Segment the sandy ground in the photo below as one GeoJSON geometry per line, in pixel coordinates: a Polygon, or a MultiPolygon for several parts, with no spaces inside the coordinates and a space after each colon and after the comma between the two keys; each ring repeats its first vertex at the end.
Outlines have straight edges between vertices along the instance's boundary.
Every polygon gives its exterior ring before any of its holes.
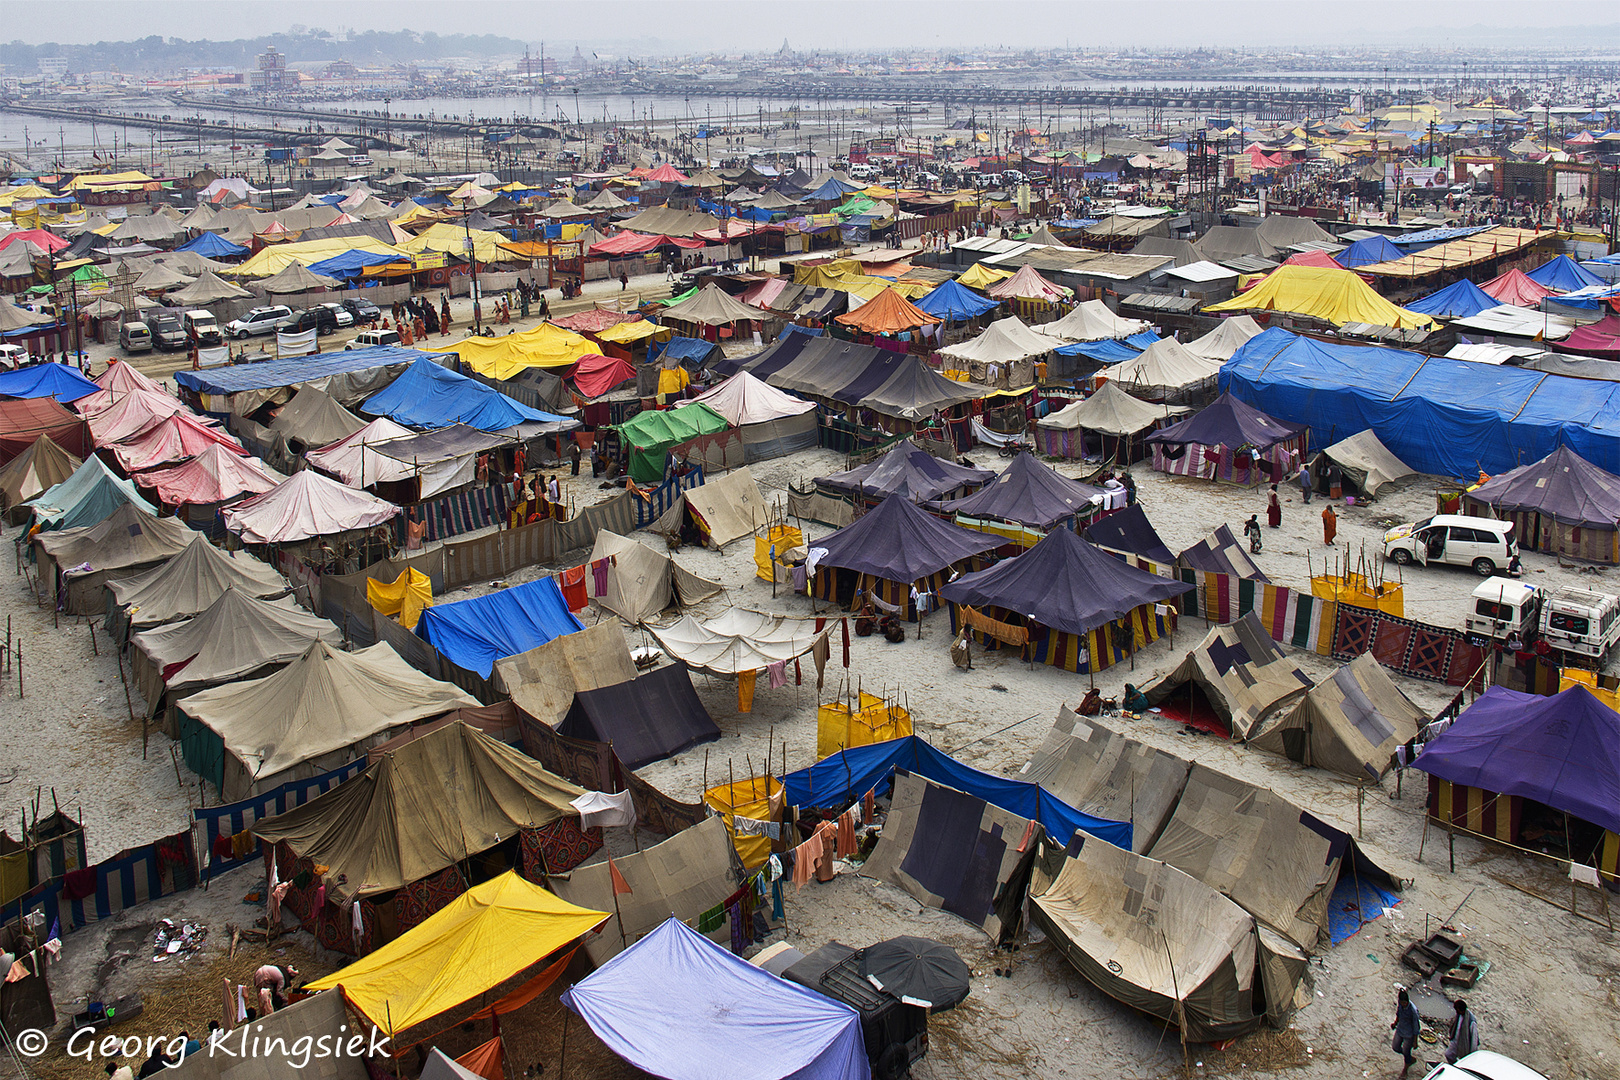
{"type": "MultiPolygon", "coordinates": [[[[1443,836],[1429,835],[1421,863],[1423,784],[1413,773],[1397,799],[1393,779],[1365,794],[1359,834],[1374,860],[1411,883],[1400,906],[1312,964],[1310,1000],[1289,1031],[1253,1037],[1224,1052],[1192,1047],[1193,1074],[1233,1076],[1279,1067],[1312,1079],[1397,1075],[1387,1035],[1405,945],[1457,908],[1470,955],[1492,961],[1490,973],[1470,995],[1487,1047],[1518,1057],[1552,1078],[1620,1078],[1620,1035],[1613,1020],[1620,967],[1609,930],[1568,913],[1568,884],[1540,862],[1463,838],[1456,842],[1456,873],[1448,871],[1443,836]],[[1539,891],[1565,909],[1503,883],[1539,891]]],[[[849,874],[788,897],[788,939],[810,949],[833,937],[857,946],[905,932],[933,936],[959,947],[978,976],[966,1006],[935,1021],[932,1053],[919,1070],[920,1077],[1168,1077],[1182,1069],[1177,1038],[1098,992],[1042,941],[1000,955],[980,932],[950,915],[923,909],[901,891],[849,874]]],[[[217,797],[173,758],[173,743],[155,730],[142,758],[140,724],[129,720],[116,663],[99,628],[95,655],[87,624],[38,609],[21,575],[0,586],[0,610],[23,645],[24,696],[17,698],[16,671],[0,672],[0,714],[6,718],[0,774],[0,820],[14,827],[23,806],[52,795],[86,823],[92,861],[186,827],[192,805],[217,797]]],[[[1077,703],[1087,679],[976,650],[973,671],[959,671],[948,661],[948,619],[938,613],[901,644],[855,638],[849,678],[869,691],[902,695],[921,735],[978,768],[1011,775],[1041,742],[1062,702],[1077,703]]],[[[185,1013],[171,997],[226,966],[240,980],[261,960],[222,962],[229,921],[244,925],[263,912],[240,902],[256,881],[245,869],[201,890],[145,906],[71,936],[51,979],[61,1014],[135,987],[185,1013]],[[204,920],[211,938],[199,956],[161,971],[149,962],[150,927],[161,917],[204,920]]],[[[751,714],[738,714],[733,684],[698,675],[697,690],[724,733],[721,741],[643,769],[643,775],[673,796],[689,800],[730,772],[764,771],[802,768],[814,760],[816,692],[808,663],[806,685],[772,691],[761,681],[751,714]]],[[[1161,722],[1117,720],[1133,736],[1271,788],[1348,831],[1358,828],[1356,791],[1338,778],[1161,722]]],[[[1157,475],[1138,466],[1141,500],[1168,547],[1179,551],[1224,522],[1234,527],[1264,508],[1264,493],[1157,475]]],[[[755,578],[750,541],[723,552],[682,549],[681,565],[729,589],[696,609],[699,616],[730,604],[807,617],[812,603],[755,578]]],[[[1439,481],[1420,477],[1364,507],[1341,508],[1338,555],[1375,557],[1386,525],[1432,514],[1439,481]]],[[[1279,584],[1302,586],[1330,552],[1321,542],[1318,498],[1307,511],[1285,487],[1283,529],[1268,532],[1259,564],[1279,584]]],[[[1409,569],[1404,576],[1407,616],[1457,626],[1477,578],[1466,568],[1409,569]]],[[[1167,669],[1203,635],[1202,621],[1189,620],[1179,633],[1097,678],[1106,697],[1167,669]]],[[[753,466],[769,502],[785,496],[785,485],[846,467],[842,456],[819,449],[753,466]]],[[[1524,557],[1529,580],[1615,589],[1617,572],[1566,567],[1533,552],[1524,557]]],[[[557,1006],[549,996],[534,1006],[534,1061],[545,1061],[557,1006]]],[[[604,1055],[570,1051],[569,1076],[616,1076],[625,1071],[604,1055]]],[[[1451,688],[1400,678],[1403,689],[1428,711],[1451,699],[1451,688]]],[[[577,505],[599,498],[591,480],[563,477],[577,505]]],[[[1299,653],[1296,662],[1316,677],[1332,673],[1334,661],[1299,653]]],[[[69,1062],[54,1071],[99,1080],[101,1070],[69,1062]]],[[[976,462],[999,470],[1005,461],[980,449],[976,462]]],[[[842,675],[835,648],[826,696],[842,675]]],[[[630,645],[651,643],[644,631],[625,629],[630,645]]],[[[1597,914],[1594,898],[1583,894],[1582,913],[1597,914]]],[[[512,575],[516,584],[556,567],[512,575]]],[[[336,960],[311,956],[315,971],[336,960]]],[[[489,590],[484,584],[445,599],[489,590]]]]}

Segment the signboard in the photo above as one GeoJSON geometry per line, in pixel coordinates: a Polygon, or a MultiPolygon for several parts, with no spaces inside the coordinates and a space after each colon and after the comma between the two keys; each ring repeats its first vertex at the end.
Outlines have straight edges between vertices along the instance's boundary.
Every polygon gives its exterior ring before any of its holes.
{"type": "Polygon", "coordinates": [[[442,268],[447,265],[448,257],[446,253],[440,252],[424,252],[413,257],[413,265],[416,270],[425,270],[442,268]]]}

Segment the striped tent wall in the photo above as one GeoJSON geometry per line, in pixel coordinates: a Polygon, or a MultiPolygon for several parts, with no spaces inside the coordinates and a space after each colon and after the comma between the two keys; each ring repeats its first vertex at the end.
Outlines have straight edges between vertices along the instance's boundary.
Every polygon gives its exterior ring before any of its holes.
{"type": "Polygon", "coordinates": [[[1175,576],[1198,587],[1186,595],[1189,603],[1198,603],[1199,610],[1185,612],[1222,624],[1233,622],[1252,611],[1273,639],[1281,643],[1325,655],[1330,652],[1336,620],[1336,603],[1298,590],[1229,575],[1184,569],[1175,576]]]}
{"type": "Polygon", "coordinates": [[[1429,775],[1428,812],[1431,819],[1444,826],[1459,828],[1488,838],[1508,843],[1518,843],[1522,803],[1521,798],[1457,784],[1429,775]]]}
{"type": "MultiPolygon", "coordinates": [[[[684,476],[673,476],[651,489],[641,489],[646,498],[634,498],[634,528],[639,529],[646,528],[671,508],[682,493],[705,483],[705,469],[696,465],[684,476]]],[[[630,529],[616,530],[627,534],[630,529]]]]}
{"type": "Polygon", "coordinates": [[[1465,493],[1461,497],[1461,512],[1469,516],[1506,520],[1514,522],[1514,533],[1522,549],[1544,552],[1583,561],[1612,565],[1620,563],[1620,532],[1612,528],[1592,528],[1558,522],[1554,517],[1531,510],[1502,510],[1474,499],[1465,493]]]}
{"type": "Polygon", "coordinates": [[[1298,461],[1304,448],[1304,435],[1279,442],[1254,458],[1248,458],[1246,464],[1239,465],[1232,447],[1211,448],[1196,444],[1178,444],[1185,451],[1175,458],[1166,453],[1166,443],[1152,443],[1152,468],[1158,471],[1243,485],[1252,485],[1264,482],[1280,482],[1298,461]]]}
{"type": "Polygon", "coordinates": [[[147,901],[193,888],[196,884],[196,857],[192,847],[191,833],[189,829],[149,844],[126,850],[93,867],[94,892],[69,900],[68,879],[63,879],[59,913],[64,933],[113,916],[147,901]]]}
{"type": "MultiPolygon", "coordinates": [[[[818,570],[811,583],[811,594],[815,599],[837,604],[840,580],[848,581],[853,578],[856,595],[849,606],[852,611],[859,608],[862,590],[870,591],[883,604],[904,608],[905,622],[918,622],[917,605],[912,602],[910,593],[913,583],[892,581],[837,568],[823,568],[818,570]]],[[[949,579],[948,568],[914,583],[918,589],[936,596],[949,579]]]]}
{"type": "Polygon", "coordinates": [[[367,760],[360,757],[333,770],[311,778],[291,781],[265,794],[231,804],[193,810],[194,819],[201,827],[200,838],[205,858],[201,878],[206,881],[220,874],[261,859],[256,843],[252,855],[238,859],[214,857],[218,840],[242,833],[260,820],[290,811],[363,771],[367,760]]]}
{"type": "MultiPolygon", "coordinates": [[[[1128,649],[1115,645],[1112,621],[1081,635],[1044,628],[1038,631],[1021,653],[1024,659],[1076,673],[1094,673],[1129,659],[1132,654],[1163,636],[1172,629],[1154,604],[1144,604],[1132,609],[1124,618],[1132,633],[1132,644],[1128,649]]],[[[986,651],[1010,650],[1014,648],[978,631],[969,631],[973,642],[986,651]]],[[[1017,616],[1004,609],[989,606],[982,613],[998,621],[1006,621],[1017,616]]],[[[949,611],[953,636],[960,631],[959,605],[949,604],[949,611]]]]}
{"type": "MultiPolygon", "coordinates": [[[[511,492],[509,484],[501,483],[477,489],[468,489],[416,504],[417,517],[425,524],[424,538],[429,541],[441,540],[505,521],[511,492]]],[[[396,532],[402,541],[406,519],[404,515],[395,520],[396,532]]]]}

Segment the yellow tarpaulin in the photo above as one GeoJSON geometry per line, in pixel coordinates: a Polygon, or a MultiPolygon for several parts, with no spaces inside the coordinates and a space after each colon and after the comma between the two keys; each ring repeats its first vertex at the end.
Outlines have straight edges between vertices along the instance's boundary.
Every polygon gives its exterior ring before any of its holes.
{"type": "Polygon", "coordinates": [[[1580,684],[1611,709],[1620,711],[1620,691],[1605,688],[1599,684],[1596,673],[1581,669],[1561,669],[1559,692],[1580,684]]]}
{"type": "Polygon", "coordinates": [[[400,244],[400,248],[413,254],[419,254],[430,251],[446,253],[464,257],[466,240],[471,239],[477,260],[482,263],[516,260],[515,254],[502,247],[507,238],[498,232],[476,229],[468,230],[447,222],[437,222],[413,238],[400,244]]]}
{"type": "Polygon", "coordinates": [[[581,335],[544,321],[533,329],[515,334],[490,338],[473,337],[448,345],[423,345],[418,347],[427,351],[456,353],[479,374],[496,379],[508,379],[529,368],[548,368],[572,365],[585,356],[600,354],[597,346],[581,335]]]}
{"type": "Polygon", "coordinates": [[[859,709],[852,715],[846,702],[823,703],[818,710],[817,760],[827,758],[845,749],[908,736],[913,733],[912,722],[908,711],[897,705],[890,705],[881,698],[861,691],[859,695],[859,709]]]}
{"type": "Polygon", "coordinates": [[[155,182],[153,178],[140,171],[128,171],[118,173],[86,174],[75,177],[66,187],[66,191],[95,190],[105,190],[119,186],[144,184],[155,182]]]}
{"type": "Polygon", "coordinates": [[[377,254],[379,264],[396,261],[409,261],[410,253],[370,237],[343,237],[274,244],[266,247],[241,264],[225,272],[235,276],[258,277],[271,277],[295,263],[308,266],[351,251],[360,251],[377,254]]]}
{"type": "Polygon", "coordinates": [[[1396,583],[1371,583],[1363,574],[1356,572],[1311,577],[1311,589],[1313,597],[1341,602],[1364,609],[1374,609],[1396,617],[1404,617],[1403,585],[1396,583]]]}
{"type": "Polygon", "coordinates": [[[428,576],[413,568],[407,568],[391,584],[368,578],[367,585],[368,603],[382,615],[397,615],[402,626],[414,630],[423,610],[432,605],[431,581],[428,576]]]}
{"type": "Polygon", "coordinates": [[[773,777],[757,777],[713,787],[704,793],[704,803],[721,815],[745,869],[751,870],[765,864],[771,852],[771,838],[763,833],[738,835],[735,824],[736,817],[760,821],[780,821],[784,795],[782,785],[773,777]]]}
{"type": "Polygon", "coordinates": [[[789,551],[804,546],[804,539],[800,528],[785,525],[771,526],[763,536],[755,534],[755,547],[756,577],[769,582],[773,577],[771,549],[775,547],[778,563],[789,551]]]}
{"type": "Polygon", "coordinates": [[[602,341],[623,344],[631,344],[655,337],[666,341],[673,336],[673,329],[643,320],[616,324],[597,334],[597,338],[602,341]]]}
{"type": "Polygon", "coordinates": [[[971,267],[957,278],[957,282],[967,288],[982,289],[1012,276],[1012,272],[987,267],[981,262],[971,267]]]}
{"type": "Polygon", "coordinates": [[[346,1000],[390,1037],[482,995],[608,920],[609,913],[573,906],[510,871],[468,890],[422,923],[358,961],[308,986],[311,991],[340,987],[346,1000]]]}
{"type": "Polygon", "coordinates": [[[657,391],[659,395],[675,394],[681,392],[690,382],[690,377],[684,367],[659,369],[657,391]]]}
{"type": "Polygon", "coordinates": [[[30,200],[55,197],[53,193],[35,184],[26,184],[18,187],[0,189],[0,207],[7,207],[17,200],[30,200]]]}
{"type": "Polygon", "coordinates": [[[1352,271],[1295,265],[1279,267],[1250,290],[1223,302],[1203,308],[1208,313],[1242,312],[1260,310],[1286,312],[1319,319],[1338,325],[1355,322],[1398,328],[1430,327],[1436,323],[1432,317],[1398,307],[1377,293],[1352,271]]]}

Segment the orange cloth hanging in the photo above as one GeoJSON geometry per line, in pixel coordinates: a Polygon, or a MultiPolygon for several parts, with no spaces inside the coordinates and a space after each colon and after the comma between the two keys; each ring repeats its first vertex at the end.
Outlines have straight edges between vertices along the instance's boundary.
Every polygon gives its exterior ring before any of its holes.
{"type": "Polygon", "coordinates": [[[737,672],[737,696],[739,713],[750,713],[754,694],[757,671],[752,669],[737,672]]]}

